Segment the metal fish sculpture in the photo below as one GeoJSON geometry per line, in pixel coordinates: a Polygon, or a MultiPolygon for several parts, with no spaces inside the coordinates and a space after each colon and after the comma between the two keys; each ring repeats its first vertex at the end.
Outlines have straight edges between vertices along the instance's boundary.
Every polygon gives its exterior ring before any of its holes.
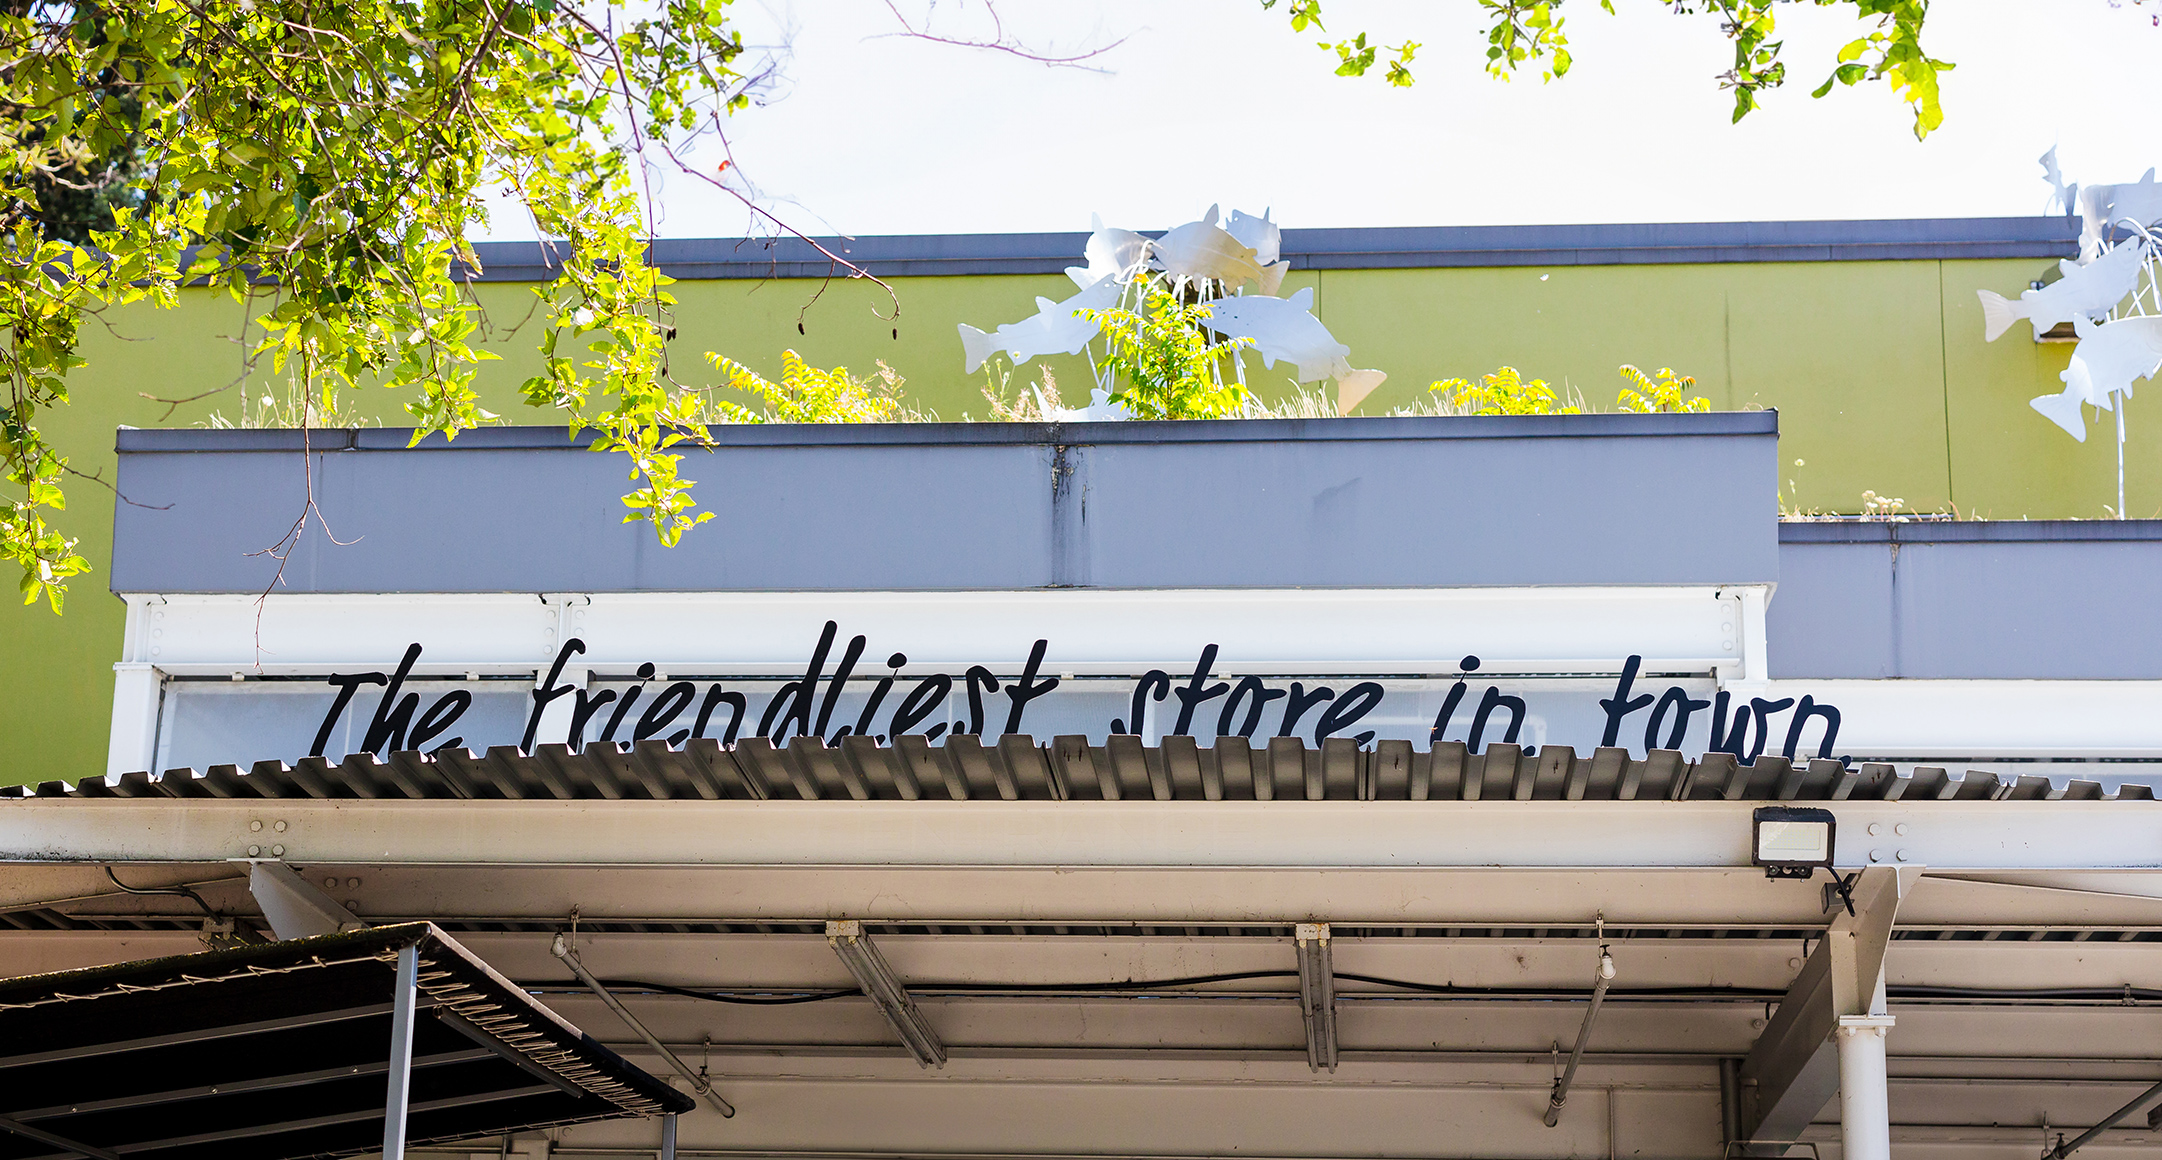
{"type": "Polygon", "coordinates": [[[1250,339],[1268,367],[1281,360],[1296,364],[1298,382],[1308,382],[1326,378],[1342,378],[1353,373],[1347,359],[1351,348],[1336,341],[1323,324],[1310,313],[1313,289],[1307,286],[1288,299],[1257,295],[1228,296],[1206,303],[1211,315],[1202,325],[1228,337],[1250,339]]]}
{"type": "Polygon", "coordinates": [[[1203,219],[1180,226],[1168,232],[1150,245],[1152,263],[1167,274],[1173,282],[1212,279],[1230,285],[1261,281],[1262,273],[1253,249],[1216,224],[1218,207],[1212,205],[1203,219]]]}
{"type": "Polygon", "coordinates": [[[964,323],[957,327],[964,346],[964,373],[973,373],[991,356],[1003,350],[1017,365],[1041,354],[1056,353],[1077,354],[1100,333],[1100,323],[1080,317],[1079,311],[1108,309],[1116,302],[1120,288],[1116,278],[1104,277],[1063,302],[1037,297],[1038,313],[1022,321],[1001,325],[991,334],[964,323]]]}
{"type": "Polygon", "coordinates": [[[2085,428],[2080,406],[2086,403],[2108,411],[2113,408],[2112,393],[2131,396],[2135,380],[2152,378],[2162,367],[2162,316],[2136,316],[2097,325],[2083,318],[2073,320],[2081,339],[2066,370],[2059,376],[2067,385],[2061,394],[2036,397],[2029,402],[2034,409],[2058,424],[2077,440],[2084,442],[2085,428]]]}
{"type": "Polygon", "coordinates": [[[1149,243],[1145,236],[1133,231],[1105,227],[1099,215],[1092,214],[1092,232],[1084,251],[1087,267],[1068,267],[1065,272],[1079,287],[1086,289],[1109,277],[1124,281],[1141,261],[1149,243]]]}
{"type": "Polygon", "coordinates": [[[2151,227],[2162,222],[2162,184],[2156,183],[2156,169],[2150,168],[2138,183],[2090,186],[2080,190],[2078,197],[2083,224],[2081,241],[2083,254],[2097,254],[2117,227],[2128,225],[2151,227]]]}
{"type": "Polygon", "coordinates": [[[1259,218],[1234,209],[1225,223],[1225,230],[1237,240],[1254,251],[1254,260],[1258,265],[1267,266],[1275,263],[1281,258],[1281,230],[1270,218],[1272,210],[1266,210],[1259,218]]]}
{"type": "Polygon", "coordinates": [[[2045,179],[2052,187],[2055,203],[2065,215],[2077,213],[2079,186],[2075,183],[2069,185],[2064,182],[2056,156],[2056,150],[2053,145],[2039,160],[2044,170],[2045,179]]]}
{"type": "Polygon", "coordinates": [[[2145,242],[2136,240],[2115,247],[2085,265],[2060,259],[2061,279],[2042,288],[2025,290],[2015,302],[1989,290],[1978,290],[1985,321],[1985,339],[1995,341],[2021,316],[2029,319],[2037,335],[2062,322],[2105,314],[2135,289],[2147,252],[2145,242]]]}

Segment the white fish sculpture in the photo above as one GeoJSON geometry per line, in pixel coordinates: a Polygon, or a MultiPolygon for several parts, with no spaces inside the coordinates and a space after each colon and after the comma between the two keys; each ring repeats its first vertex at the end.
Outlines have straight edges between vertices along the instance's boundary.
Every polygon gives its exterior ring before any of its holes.
{"type": "Polygon", "coordinates": [[[2083,224],[2081,241],[2083,254],[2097,254],[2116,228],[2125,225],[2152,227],[2162,222],[2162,184],[2156,183],[2156,169],[2150,168],[2138,183],[2090,186],[2079,190],[2078,197],[2083,224]]]}
{"type": "Polygon", "coordinates": [[[1018,322],[1001,325],[991,334],[964,323],[957,327],[964,346],[965,373],[974,373],[990,356],[1003,351],[1018,365],[1042,354],[1056,353],[1077,354],[1100,333],[1100,323],[1079,316],[1082,310],[1107,310],[1116,302],[1120,288],[1115,278],[1104,277],[1065,301],[1056,303],[1045,297],[1037,297],[1038,314],[1018,322]]]}
{"type": "Polygon", "coordinates": [[[1358,369],[1337,378],[1337,407],[1339,415],[1347,415],[1387,379],[1387,373],[1376,369],[1358,369]]]}
{"type": "Polygon", "coordinates": [[[1228,337],[1250,339],[1269,368],[1281,359],[1297,365],[1297,381],[1308,382],[1326,378],[1343,378],[1353,372],[1348,362],[1349,347],[1336,341],[1323,324],[1310,313],[1314,289],[1305,287],[1288,299],[1257,295],[1228,296],[1206,302],[1211,315],[1202,325],[1228,337]]]}
{"type": "Polygon", "coordinates": [[[2044,170],[2045,179],[2052,188],[2056,204],[2066,216],[2077,212],[2079,186],[2075,183],[2068,185],[2064,182],[2056,155],[2056,150],[2053,145],[2039,160],[2044,170]]]}
{"type": "Polygon", "coordinates": [[[1166,233],[1150,245],[1152,263],[1167,274],[1173,282],[1212,279],[1232,286],[1261,280],[1262,272],[1252,248],[1216,224],[1218,207],[1212,205],[1203,219],[1180,226],[1166,233]]]}
{"type": "Polygon", "coordinates": [[[2147,253],[2144,241],[2136,240],[2121,244],[2082,266],[2067,259],[2058,262],[2062,278],[2040,289],[2027,289],[2015,301],[1988,290],[1978,290],[1985,321],[1985,339],[1995,341],[2021,316],[2029,319],[2037,335],[2062,322],[2105,314],[2135,289],[2147,253]]]}
{"type": "Polygon", "coordinates": [[[1255,250],[1254,260],[1261,269],[1256,288],[1261,295],[1277,296],[1291,263],[1281,259],[1281,230],[1270,218],[1270,210],[1258,218],[1234,209],[1224,227],[1237,241],[1255,250]]]}
{"type": "Polygon", "coordinates": [[[1234,209],[1227,220],[1224,229],[1238,241],[1254,250],[1254,260],[1258,265],[1267,266],[1275,263],[1281,258],[1281,230],[1270,218],[1272,210],[1266,210],[1259,218],[1234,209]]]}
{"type": "Polygon", "coordinates": [[[1087,289],[1107,277],[1114,278],[1123,284],[1141,262],[1149,244],[1145,236],[1134,231],[1104,227],[1100,215],[1092,215],[1092,232],[1084,251],[1087,267],[1068,267],[1065,272],[1080,288],[1087,289]]]}
{"type": "Polygon", "coordinates": [[[2036,397],[2029,402],[2033,408],[2062,427],[2078,441],[2084,442],[2085,428],[2080,406],[2087,403],[2105,410],[2113,409],[2111,394],[2120,393],[2130,398],[2135,380],[2152,378],[2162,367],[2162,316],[2135,316],[2097,325],[2083,318],[2073,321],[2081,339],[2067,369],[2059,376],[2067,385],[2061,394],[2036,397]]]}

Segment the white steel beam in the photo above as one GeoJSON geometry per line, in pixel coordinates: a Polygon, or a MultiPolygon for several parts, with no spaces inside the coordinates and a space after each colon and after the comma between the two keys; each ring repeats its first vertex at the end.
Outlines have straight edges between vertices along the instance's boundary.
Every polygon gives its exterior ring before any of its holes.
{"type": "MultiPolygon", "coordinates": [[[[520,866],[938,866],[1424,868],[1462,867],[1739,868],[1751,865],[1751,801],[1250,802],[602,801],[23,799],[0,803],[0,862],[211,862],[262,857],[265,826],[281,834],[282,857],[295,862],[520,866]]],[[[1947,871],[2148,869],[2162,865],[2162,801],[1851,801],[1827,803],[1839,822],[1841,866],[1925,864],[1947,871]]]]}
{"type": "MultiPolygon", "coordinates": [[[[1901,900],[1919,873],[1915,868],[1874,868],[1860,872],[1852,888],[1852,914],[1841,903],[1826,931],[1741,1067],[1744,1086],[1743,1138],[1757,1148],[1792,1143],[1842,1089],[1842,1049],[1837,1039],[1843,1018],[1884,1015],[1885,957],[1901,900]]],[[[1881,1095],[1883,1053],[1881,1035],[1877,1041],[1877,1083],[1881,1095]]]]}

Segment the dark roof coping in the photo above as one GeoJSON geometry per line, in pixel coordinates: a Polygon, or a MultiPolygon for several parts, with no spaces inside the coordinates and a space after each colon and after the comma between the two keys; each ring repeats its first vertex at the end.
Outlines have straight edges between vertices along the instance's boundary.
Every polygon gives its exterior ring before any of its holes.
{"type": "MultiPolygon", "coordinates": [[[[1611,265],[1754,262],[2051,258],[2073,256],[2079,223],[2073,218],[1998,217],[1859,220],[1285,229],[1282,252],[1295,270],[1611,265]]],[[[1085,232],[886,235],[817,239],[828,250],[883,277],[1055,274],[1082,262],[1085,232]]],[[[801,238],[658,239],[651,258],[667,276],[682,280],[828,277],[845,271],[801,238]]],[[[561,249],[536,242],[487,242],[474,246],[483,267],[476,280],[526,283],[550,278],[561,263],[561,249]]]]}
{"type": "Polygon", "coordinates": [[[1858,519],[1850,520],[1792,520],[1779,523],[1780,544],[1875,543],[2140,542],[2162,541],[2162,520],[1886,520],[1858,519]]]}
{"type": "MultiPolygon", "coordinates": [[[[1301,441],[1332,442],[1349,441],[1777,435],[1779,419],[1775,410],[1686,414],[1603,414],[1558,416],[1447,416],[1205,420],[1161,422],[1019,423],[741,424],[708,427],[709,436],[718,447],[1187,444],[1301,441]]],[[[574,437],[562,426],[521,425],[469,429],[451,441],[436,433],[412,445],[412,428],[314,429],[118,429],[115,448],[122,453],[189,452],[389,451],[578,449],[592,445],[591,431],[574,437]]]]}

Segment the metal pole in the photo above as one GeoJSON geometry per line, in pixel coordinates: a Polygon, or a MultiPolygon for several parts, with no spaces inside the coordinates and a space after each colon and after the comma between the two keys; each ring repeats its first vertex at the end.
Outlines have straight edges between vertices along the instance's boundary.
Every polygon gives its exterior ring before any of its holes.
{"type": "Polygon", "coordinates": [[[2125,393],[2120,393],[2115,410],[2117,434],[2118,488],[2116,518],[2121,520],[2126,518],[2125,481],[2125,449],[2126,436],[2124,412],[2125,408],[2125,394],[2131,389],[2127,387],[2125,393]]]}
{"type": "Polygon", "coordinates": [[[725,1117],[732,1118],[735,1113],[734,1107],[714,1090],[708,1080],[694,1071],[656,1037],[595,977],[585,968],[564,936],[558,933],[553,943],[552,952],[629,1027],[660,1055],[725,1117]]]}
{"type": "Polygon", "coordinates": [[[407,1110],[410,1100],[412,1049],[417,1000],[418,943],[401,948],[397,953],[382,1154],[383,1160],[405,1160],[407,1110]]]}
{"type": "Polygon", "coordinates": [[[660,1160],[676,1160],[678,1140],[678,1117],[676,1113],[664,1113],[662,1120],[662,1136],[660,1160]]]}
{"type": "Polygon", "coordinates": [[[1555,1081],[1544,1120],[1546,1126],[1555,1127],[1584,1052],[1596,1018],[1615,973],[1614,963],[1602,944],[1599,973],[1586,1015],[1567,1066],[1562,1076],[1555,1081]]]}
{"type": "Polygon", "coordinates": [[[2061,1160],[2073,1151],[2086,1144],[2162,1093],[2162,1083],[2157,1083],[2096,1125],[2067,1143],[2061,1143],[2051,1150],[2046,1160],[2061,1160]]]}
{"type": "Polygon", "coordinates": [[[1886,1058],[1886,1034],[1895,1021],[1889,1015],[1840,1016],[1837,1028],[1839,1064],[1839,1095],[1841,1126],[1841,1160],[1891,1160],[1886,1058]]]}
{"type": "Polygon", "coordinates": [[[1722,1144],[1729,1148],[1740,1138],[1740,1059],[1724,1058],[1719,1061],[1719,1076],[1721,1100],[1722,1144]]]}

